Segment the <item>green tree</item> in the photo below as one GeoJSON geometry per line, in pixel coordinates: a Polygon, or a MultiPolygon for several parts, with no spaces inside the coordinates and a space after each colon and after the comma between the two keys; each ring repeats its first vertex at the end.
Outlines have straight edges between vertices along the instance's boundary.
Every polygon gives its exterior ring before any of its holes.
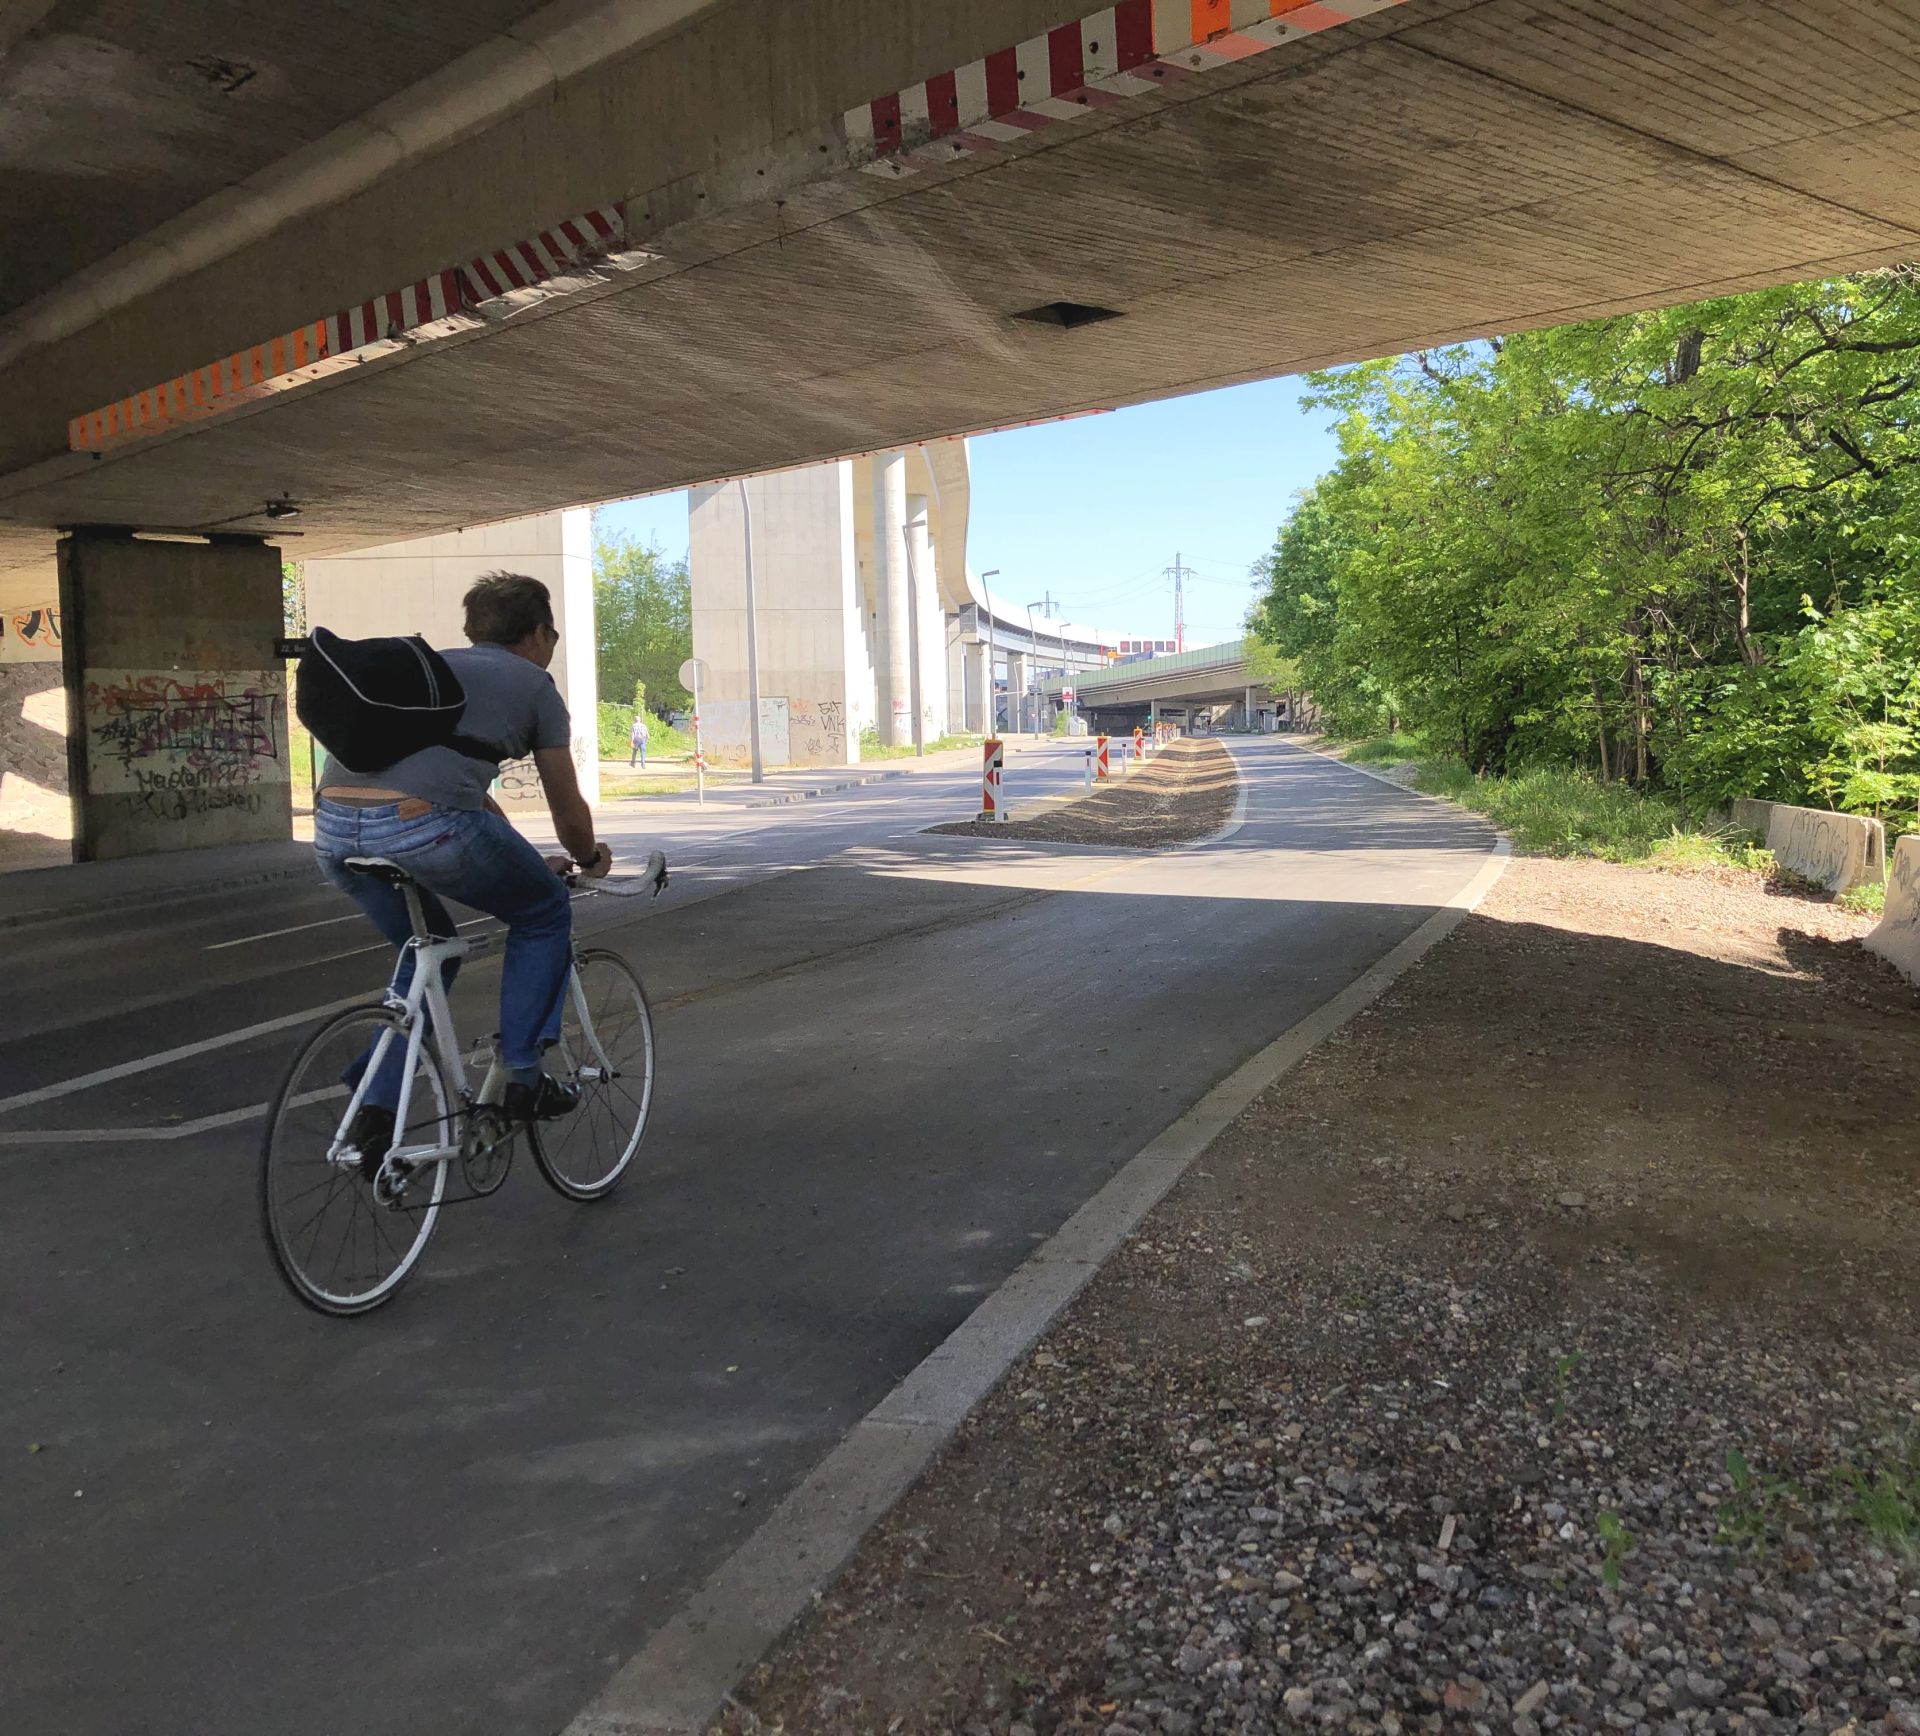
{"type": "Polygon", "coordinates": [[[283,631],[289,637],[304,636],[308,630],[303,567],[299,562],[282,560],[283,631]]]}
{"type": "Polygon", "coordinates": [[[629,536],[608,533],[596,522],[594,569],[599,684],[602,694],[634,694],[636,703],[646,694],[655,706],[673,710],[691,702],[677,675],[680,666],[691,654],[690,584],[686,560],[668,561],[661,548],[640,544],[629,536]]]}
{"type": "Polygon", "coordinates": [[[1920,485],[1920,432],[1912,413],[1920,380],[1920,279],[1905,269],[1778,289],[1311,375],[1315,402],[1336,413],[1340,461],[1292,511],[1266,564],[1267,590],[1249,625],[1280,654],[1299,658],[1304,679],[1338,727],[1365,731],[1400,720],[1481,771],[1575,760],[1605,779],[1668,787],[1699,804],[1742,793],[1889,811],[1920,802],[1920,485]]]}

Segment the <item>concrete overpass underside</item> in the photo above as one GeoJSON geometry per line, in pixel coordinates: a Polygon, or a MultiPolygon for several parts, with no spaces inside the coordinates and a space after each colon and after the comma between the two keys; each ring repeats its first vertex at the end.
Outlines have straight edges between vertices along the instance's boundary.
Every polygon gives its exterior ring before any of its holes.
{"type": "Polygon", "coordinates": [[[15,263],[0,279],[0,574],[48,571],[57,525],[267,532],[269,501],[297,504],[303,551],[316,553],[1435,343],[1907,259],[1920,235],[1920,0],[1320,0],[1161,0],[1100,10],[1057,0],[676,0],[411,8],[291,59],[278,46],[325,32],[294,0],[147,8],[36,0],[0,31],[0,150],[15,263]],[[332,335],[335,370],[76,452],[69,422],[298,331],[332,335]],[[616,237],[452,321],[369,334],[338,313],[461,268],[590,213],[614,213],[616,237]],[[1121,316],[1080,326],[1017,317],[1065,301],[1121,316]],[[191,103],[131,99],[198,66],[191,103]],[[47,79],[88,59],[113,77],[47,79]]]}

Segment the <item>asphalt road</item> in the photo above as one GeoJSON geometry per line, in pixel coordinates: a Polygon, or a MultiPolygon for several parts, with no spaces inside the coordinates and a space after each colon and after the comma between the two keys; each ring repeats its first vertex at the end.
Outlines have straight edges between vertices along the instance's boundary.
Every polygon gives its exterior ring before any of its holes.
{"type": "MultiPolygon", "coordinates": [[[[257,1115],[314,1009],[374,988],[382,960],[328,891],[275,885],[10,933],[0,1023],[0,1463],[0,1727],[12,1735],[549,1736],[864,1412],[1145,1143],[1237,1064],[1368,968],[1474,875],[1492,843],[1478,823],[1277,743],[1232,743],[1248,785],[1243,825],[1218,844],[1156,857],[922,835],[966,802],[972,771],[915,776],[785,808],[683,818],[660,841],[682,865],[659,907],[594,899],[579,920],[639,967],[660,1010],[661,1078],[652,1133],[621,1191],[595,1207],[561,1202],[524,1162],[499,1196],[445,1214],[420,1269],[395,1304],[360,1322],[330,1322],[301,1310],[277,1285],[253,1219],[257,1115]]],[[[1041,750],[1023,763],[1024,794],[1071,786],[1078,754],[1041,750]]],[[[463,1029],[487,1030],[493,968],[462,977],[463,1029]]]]}

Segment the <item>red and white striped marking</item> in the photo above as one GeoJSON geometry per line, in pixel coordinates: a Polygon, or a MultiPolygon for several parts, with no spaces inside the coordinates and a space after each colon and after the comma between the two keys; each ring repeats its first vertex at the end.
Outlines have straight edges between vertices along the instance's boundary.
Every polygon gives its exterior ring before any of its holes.
{"type": "Polygon", "coordinates": [[[343,360],[355,352],[377,344],[419,341],[476,321],[458,318],[469,311],[472,303],[459,270],[449,269],[339,313],[331,318],[331,357],[343,360]]]}
{"type": "Polygon", "coordinates": [[[1095,775],[1097,781],[1106,781],[1110,774],[1110,738],[1103,733],[1096,737],[1095,766],[1095,775]]]}
{"type": "Polygon", "coordinates": [[[1177,79],[1224,66],[1392,6],[1404,0],[1120,0],[1081,19],[847,111],[844,124],[855,165],[881,176],[900,177],[954,161],[967,153],[995,150],[1039,130],[1089,114],[1177,79]]]}
{"type": "Polygon", "coordinates": [[[73,451],[96,451],[219,415],[241,404],[292,389],[409,346],[433,342],[556,295],[568,294],[598,282],[603,271],[634,271],[657,256],[628,242],[624,206],[617,204],[569,218],[530,239],[402,287],[70,420],[69,445],[73,451]]]}
{"type": "Polygon", "coordinates": [[[1001,821],[1004,817],[1001,806],[1001,790],[1004,761],[1004,742],[990,737],[983,745],[983,770],[982,803],[979,818],[983,821],[1001,821]]]}
{"type": "Polygon", "coordinates": [[[594,270],[602,265],[629,271],[652,261],[657,256],[627,243],[624,205],[613,205],[570,217],[532,237],[468,262],[462,270],[476,305],[492,301],[508,301],[521,305],[597,281],[594,270]]]}

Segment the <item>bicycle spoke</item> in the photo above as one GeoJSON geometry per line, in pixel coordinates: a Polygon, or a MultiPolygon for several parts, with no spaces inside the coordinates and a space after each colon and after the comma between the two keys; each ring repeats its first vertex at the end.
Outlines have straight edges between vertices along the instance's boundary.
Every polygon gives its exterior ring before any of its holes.
{"type": "MultiPolygon", "coordinates": [[[[362,1077],[368,1056],[382,1049],[403,1075],[405,1024],[386,1010],[358,1009],[339,1015],[312,1035],[293,1063],[269,1122],[262,1162],[262,1201],[267,1234],[283,1274],[300,1298],[329,1313],[354,1313],[382,1302],[413,1266],[435,1221],[445,1180],[444,1165],[424,1166],[399,1182],[400,1198],[386,1201],[356,1161],[342,1166],[327,1156],[349,1133],[339,1104],[354,1094],[346,1081],[362,1077]]],[[[412,1112],[390,1137],[394,1147],[445,1145],[451,1121],[437,1060],[423,1049],[410,1068],[412,1112]]]]}

